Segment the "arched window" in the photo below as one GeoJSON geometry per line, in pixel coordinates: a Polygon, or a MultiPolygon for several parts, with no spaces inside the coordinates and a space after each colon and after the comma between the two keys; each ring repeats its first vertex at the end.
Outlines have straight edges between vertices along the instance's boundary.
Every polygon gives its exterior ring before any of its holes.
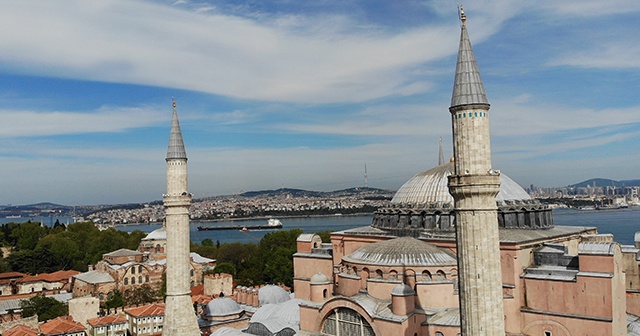
{"type": "Polygon", "coordinates": [[[425,271],[422,271],[422,281],[431,281],[432,279],[431,273],[427,270],[423,270],[425,271]]]}
{"type": "Polygon", "coordinates": [[[138,267],[138,272],[141,273],[142,273],[143,266],[141,265],[139,266],[138,267]]]}
{"type": "Polygon", "coordinates": [[[436,331],[435,336],[443,336],[445,335],[441,332],[437,332],[436,331]]]}
{"type": "Polygon", "coordinates": [[[131,284],[134,285],[135,283],[135,277],[131,277],[131,284]]]}
{"type": "Polygon", "coordinates": [[[323,298],[326,298],[327,296],[327,289],[324,289],[323,292],[323,298]]]}
{"type": "Polygon", "coordinates": [[[376,278],[381,279],[383,278],[383,274],[382,270],[379,269],[375,271],[376,273],[376,278]]]}
{"type": "Polygon", "coordinates": [[[446,280],[446,275],[442,270],[438,270],[437,272],[437,276],[438,280],[446,280]]]}
{"type": "Polygon", "coordinates": [[[340,307],[331,312],[326,318],[322,327],[322,332],[327,335],[348,335],[371,336],[375,336],[373,329],[366,319],[355,311],[347,308],[340,307]]]}
{"type": "Polygon", "coordinates": [[[136,272],[135,268],[136,267],[131,267],[131,274],[135,274],[135,270],[136,272]]]}
{"type": "Polygon", "coordinates": [[[128,278],[124,278],[124,285],[128,285],[128,278]]]}
{"type": "Polygon", "coordinates": [[[150,279],[149,275],[146,275],[146,277],[145,282],[149,282],[149,277],[150,279]]]}
{"type": "Polygon", "coordinates": [[[142,284],[143,283],[143,279],[142,276],[139,276],[138,279],[138,283],[142,284]]]}

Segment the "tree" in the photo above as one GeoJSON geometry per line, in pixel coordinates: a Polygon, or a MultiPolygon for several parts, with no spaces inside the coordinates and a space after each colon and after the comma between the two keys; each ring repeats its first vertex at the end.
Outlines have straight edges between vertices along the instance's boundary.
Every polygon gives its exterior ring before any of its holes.
{"type": "Polygon", "coordinates": [[[127,306],[128,305],[138,305],[157,301],[158,293],[154,290],[149,285],[145,284],[146,285],[139,286],[125,290],[123,294],[123,298],[127,306]]]}
{"type": "Polygon", "coordinates": [[[201,243],[202,246],[214,246],[213,240],[209,238],[206,238],[202,240],[201,243]]]}
{"type": "Polygon", "coordinates": [[[104,304],[104,308],[107,309],[116,308],[125,306],[125,301],[124,301],[122,293],[120,291],[116,290],[116,292],[115,290],[111,296],[112,297],[108,297],[104,304]]]}
{"type": "Polygon", "coordinates": [[[330,239],[331,231],[322,231],[320,232],[316,232],[316,234],[320,236],[323,243],[330,243],[331,241],[330,239]]]}
{"type": "Polygon", "coordinates": [[[210,271],[207,271],[206,274],[209,274],[224,273],[233,275],[235,278],[236,274],[236,269],[234,265],[230,263],[226,262],[224,262],[216,265],[214,269],[210,271]]]}
{"type": "Polygon", "coordinates": [[[48,229],[43,227],[39,223],[26,222],[22,223],[11,232],[11,236],[15,239],[15,246],[20,250],[34,250],[39,240],[44,237],[48,233],[48,229]]]}
{"type": "Polygon", "coordinates": [[[68,315],[68,306],[65,304],[53,298],[47,297],[43,295],[37,295],[29,299],[20,301],[20,305],[22,309],[22,317],[28,317],[38,315],[38,321],[45,321],[53,319],[60,316],[68,315]]]}

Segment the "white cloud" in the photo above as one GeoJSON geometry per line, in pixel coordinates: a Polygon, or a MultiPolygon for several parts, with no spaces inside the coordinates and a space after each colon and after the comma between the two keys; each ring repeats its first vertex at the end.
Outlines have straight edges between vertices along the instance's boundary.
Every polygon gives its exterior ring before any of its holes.
{"type": "MultiPolygon", "coordinates": [[[[454,19],[449,24],[419,27],[392,34],[381,29],[355,29],[361,24],[341,15],[314,17],[283,15],[264,22],[224,15],[210,11],[206,13],[191,12],[175,7],[134,0],[93,2],[68,0],[59,2],[11,1],[3,3],[3,10],[0,14],[0,61],[15,71],[39,75],[173,87],[241,98],[275,101],[320,102],[355,102],[396,94],[411,94],[429,89],[424,77],[415,82],[407,76],[419,65],[455,53],[458,30],[454,19]]],[[[475,20],[475,34],[479,41],[495,30],[499,23],[491,17],[478,16],[475,20]]]]}
{"type": "Polygon", "coordinates": [[[72,112],[44,112],[9,110],[0,110],[0,117],[3,121],[0,125],[0,137],[27,137],[69,134],[75,134],[107,132],[120,132],[128,129],[168,124],[168,116],[161,116],[151,108],[114,108],[104,107],[94,111],[72,112]]]}

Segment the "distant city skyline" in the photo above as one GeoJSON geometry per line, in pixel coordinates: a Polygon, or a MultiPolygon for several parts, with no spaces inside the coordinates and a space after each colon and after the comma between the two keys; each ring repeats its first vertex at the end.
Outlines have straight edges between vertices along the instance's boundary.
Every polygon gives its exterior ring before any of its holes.
{"type": "MultiPolygon", "coordinates": [[[[59,203],[64,205],[142,203],[160,199],[164,191],[164,160],[172,108],[170,99],[175,96],[189,161],[189,191],[200,197],[233,194],[248,190],[291,188],[326,191],[365,185],[365,163],[369,188],[397,189],[411,176],[438,164],[438,138],[442,136],[445,157],[452,157],[449,107],[459,30],[455,1],[362,2],[218,1],[162,1],[118,0],[96,3],[68,0],[51,3],[32,1],[5,1],[0,19],[0,119],[1,204],[59,203]]],[[[632,1],[542,1],[527,3],[512,1],[475,1],[464,6],[491,109],[493,165],[523,186],[563,186],[598,177],[619,180],[639,179],[640,163],[634,156],[640,135],[640,58],[640,42],[634,24],[640,16],[640,3],[632,1]]]]}

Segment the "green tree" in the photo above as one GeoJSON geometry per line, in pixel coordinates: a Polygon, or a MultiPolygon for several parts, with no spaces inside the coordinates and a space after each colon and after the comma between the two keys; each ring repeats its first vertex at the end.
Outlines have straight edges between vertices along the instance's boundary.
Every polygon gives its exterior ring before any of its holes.
{"type": "Polygon", "coordinates": [[[153,289],[150,285],[144,284],[146,285],[139,286],[125,290],[123,294],[123,299],[126,305],[139,305],[154,302],[158,300],[158,292],[153,289]]]}
{"type": "Polygon", "coordinates": [[[112,297],[107,298],[107,299],[104,304],[104,308],[109,309],[121,307],[125,307],[125,301],[124,301],[122,293],[120,291],[116,290],[116,292],[115,290],[111,296],[112,297]]]}
{"type": "Polygon", "coordinates": [[[22,223],[11,232],[11,236],[15,241],[15,246],[20,250],[34,250],[39,240],[44,237],[48,233],[48,229],[43,227],[39,223],[25,222],[27,223],[22,223]]]}
{"type": "Polygon", "coordinates": [[[38,315],[38,321],[44,321],[56,318],[56,317],[68,315],[68,306],[65,304],[53,298],[47,297],[43,295],[37,295],[29,299],[20,301],[20,305],[22,309],[22,317],[28,317],[38,315]]]}
{"type": "Polygon", "coordinates": [[[36,249],[43,249],[51,252],[55,260],[55,265],[51,265],[57,270],[66,270],[71,269],[74,267],[77,260],[82,260],[84,256],[76,242],[63,232],[56,234],[50,234],[41,239],[38,243],[36,249]]]}
{"type": "Polygon", "coordinates": [[[330,243],[331,241],[330,239],[331,231],[323,231],[315,233],[320,236],[322,240],[323,243],[330,243]]]}
{"type": "Polygon", "coordinates": [[[236,269],[234,265],[230,263],[226,262],[224,262],[216,265],[214,269],[206,272],[206,274],[209,274],[224,273],[233,275],[235,278],[236,274],[236,269]]]}
{"type": "Polygon", "coordinates": [[[201,241],[201,245],[204,246],[214,246],[214,244],[213,240],[209,238],[205,238],[205,239],[201,241]]]}

